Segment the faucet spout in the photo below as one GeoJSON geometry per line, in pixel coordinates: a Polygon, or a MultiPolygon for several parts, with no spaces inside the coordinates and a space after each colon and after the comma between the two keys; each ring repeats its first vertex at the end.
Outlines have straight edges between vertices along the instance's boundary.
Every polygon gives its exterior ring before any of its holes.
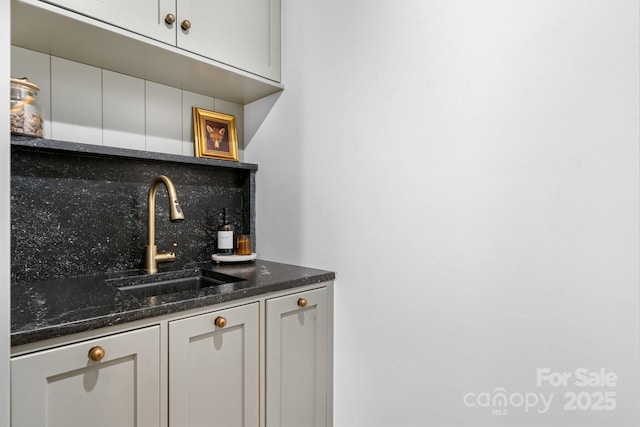
{"type": "Polygon", "coordinates": [[[166,176],[161,175],[154,178],[150,185],[147,202],[148,206],[148,242],[145,252],[145,272],[151,274],[158,272],[158,262],[167,262],[176,260],[175,249],[178,243],[174,243],[171,251],[164,253],[158,253],[155,241],[155,200],[157,191],[162,184],[166,187],[168,195],[170,208],[170,221],[179,221],[184,220],[184,214],[179,203],[175,186],[173,182],[166,176]]]}

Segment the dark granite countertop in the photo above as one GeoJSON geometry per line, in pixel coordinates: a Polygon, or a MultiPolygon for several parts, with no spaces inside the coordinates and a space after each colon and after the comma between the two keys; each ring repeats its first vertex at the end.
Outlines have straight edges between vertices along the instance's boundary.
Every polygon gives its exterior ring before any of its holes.
{"type": "MultiPolygon", "coordinates": [[[[255,262],[234,264],[195,263],[191,267],[231,276],[241,280],[215,286],[205,287],[198,291],[186,291],[150,297],[143,297],[119,290],[116,286],[124,281],[133,281],[143,273],[137,269],[126,272],[69,278],[36,282],[12,283],[11,346],[26,344],[42,340],[153,317],[245,298],[332,280],[336,277],[333,272],[261,260],[255,262]]],[[[185,270],[160,272],[156,277],[175,277],[185,270]]]]}

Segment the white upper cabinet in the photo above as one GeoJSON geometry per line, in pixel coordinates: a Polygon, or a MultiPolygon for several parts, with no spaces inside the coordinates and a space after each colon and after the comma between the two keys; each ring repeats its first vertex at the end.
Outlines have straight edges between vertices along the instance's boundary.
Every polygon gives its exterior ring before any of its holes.
{"type": "Polygon", "coordinates": [[[164,16],[171,14],[175,16],[176,11],[175,0],[138,0],[134,1],[126,0],[48,0],[47,2],[124,29],[170,44],[175,44],[176,37],[172,26],[165,23],[164,16]]]}
{"type": "Polygon", "coordinates": [[[280,81],[280,2],[271,0],[178,0],[177,45],[181,48],[199,54],[276,81],[280,81]],[[187,20],[188,29],[182,28],[187,20]]]}
{"type": "Polygon", "coordinates": [[[98,20],[186,50],[257,75],[276,81],[280,81],[280,9],[278,1],[266,0],[140,0],[132,1],[122,0],[49,0],[48,2],[98,20]]]}
{"type": "Polygon", "coordinates": [[[281,35],[280,0],[18,0],[12,0],[11,44],[20,47],[196,93],[244,105],[282,90],[281,79],[281,35]]]}

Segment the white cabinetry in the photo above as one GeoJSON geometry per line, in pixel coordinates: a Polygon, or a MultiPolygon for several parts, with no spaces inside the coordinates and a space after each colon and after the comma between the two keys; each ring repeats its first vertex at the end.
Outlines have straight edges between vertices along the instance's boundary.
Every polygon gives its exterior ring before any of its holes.
{"type": "Polygon", "coordinates": [[[175,321],[169,322],[169,381],[171,392],[169,396],[169,425],[174,426],[189,427],[214,425],[246,427],[259,426],[259,364],[260,360],[259,341],[259,303],[254,303],[175,321]]]}
{"type": "Polygon", "coordinates": [[[275,81],[280,81],[281,45],[280,0],[178,0],[178,22],[177,45],[181,48],[275,81]],[[187,32],[180,27],[185,19],[190,21],[191,25],[187,32]]]}
{"type": "Polygon", "coordinates": [[[281,79],[281,35],[280,0],[46,0],[11,0],[12,24],[11,44],[17,46],[162,84],[244,105],[282,90],[281,79]]]}
{"type": "Polygon", "coordinates": [[[99,427],[158,426],[160,417],[159,327],[155,326],[13,358],[11,362],[11,427],[24,427],[43,426],[56,427],[95,426],[99,427]],[[101,348],[103,357],[99,358],[101,348]]]}
{"type": "Polygon", "coordinates": [[[129,31],[160,41],[237,68],[276,81],[280,81],[280,0],[138,0],[134,1],[112,0],[48,0],[47,2],[129,31]]]}
{"type": "Polygon", "coordinates": [[[118,27],[170,44],[175,44],[175,32],[164,21],[164,16],[168,14],[175,14],[175,0],[138,0],[134,1],[118,0],[44,0],[47,2],[118,27]]]}
{"type": "Polygon", "coordinates": [[[328,298],[327,287],[315,290],[266,300],[266,427],[314,427],[327,426],[328,394],[328,348],[328,298]]]}
{"type": "Polygon", "coordinates": [[[330,427],[332,423],[331,407],[332,395],[332,282],[320,284],[162,316],[87,333],[56,338],[15,349],[11,364],[11,427],[78,427],[90,425],[100,427],[194,427],[203,426],[274,427],[330,427]],[[103,350],[104,357],[94,353],[99,348],[103,350]]]}

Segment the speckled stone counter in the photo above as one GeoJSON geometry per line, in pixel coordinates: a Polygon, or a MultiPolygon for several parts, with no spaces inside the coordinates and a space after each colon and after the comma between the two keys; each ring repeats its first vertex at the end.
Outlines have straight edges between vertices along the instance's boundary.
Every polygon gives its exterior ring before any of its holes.
{"type": "Polygon", "coordinates": [[[216,246],[216,232],[221,210],[226,207],[237,233],[251,234],[256,252],[255,213],[256,165],[243,163],[147,152],[94,145],[13,136],[11,162],[11,275],[12,285],[11,342],[14,346],[207,306],[333,280],[335,273],[260,260],[252,263],[216,265],[208,261],[216,246]],[[156,206],[156,243],[160,251],[168,250],[177,241],[176,262],[162,264],[160,274],[144,276],[142,272],[147,233],[147,195],[152,178],[160,174],[168,176],[174,181],[185,217],[184,221],[173,223],[169,220],[168,201],[164,188],[159,191],[156,206]],[[136,282],[150,277],[176,279],[190,269],[200,269],[233,277],[231,281],[221,280],[214,285],[145,296],[132,291],[136,282]],[[129,291],[118,290],[122,284],[129,284],[129,291]]]}
{"type": "MultiPolygon", "coordinates": [[[[205,288],[199,291],[186,291],[149,298],[141,298],[119,290],[114,284],[119,277],[141,275],[141,271],[133,270],[122,273],[103,274],[33,282],[16,283],[12,285],[11,346],[26,344],[42,340],[153,317],[245,298],[333,280],[336,275],[332,272],[261,260],[253,262],[235,264],[195,263],[189,267],[209,270],[242,279],[235,282],[205,288]]],[[[179,271],[160,273],[170,275],[179,271]]]]}

